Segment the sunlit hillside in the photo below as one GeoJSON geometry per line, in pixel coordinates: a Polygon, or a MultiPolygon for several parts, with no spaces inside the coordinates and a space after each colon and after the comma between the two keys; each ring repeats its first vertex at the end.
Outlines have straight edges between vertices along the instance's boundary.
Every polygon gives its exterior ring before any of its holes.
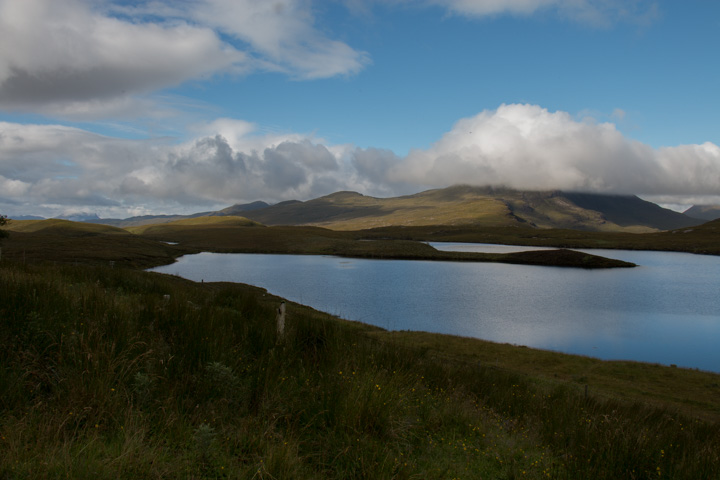
{"type": "Polygon", "coordinates": [[[443,189],[426,191],[413,195],[390,198],[375,198],[352,192],[340,192],[304,202],[285,202],[266,208],[243,213],[249,218],[267,225],[312,225],[339,230],[355,230],[393,226],[414,227],[436,225],[456,226],[461,225],[489,227],[516,226],[529,226],[539,228],[561,228],[610,232],[643,233],[695,225],[702,222],[632,196],[574,194],[555,191],[520,191],[510,189],[459,185],[443,189]]]}
{"type": "Polygon", "coordinates": [[[106,225],[92,223],[76,222],[68,220],[58,219],[48,219],[44,220],[10,220],[6,228],[8,231],[26,233],[44,233],[48,234],[57,233],[61,233],[65,235],[107,234],[115,234],[126,235],[129,233],[122,229],[106,225]]]}
{"type": "Polygon", "coordinates": [[[244,217],[234,216],[202,216],[198,217],[188,218],[160,224],[151,224],[124,228],[129,232],[137,234],[141,234],[146,233],[150,234],[171,231],[174,227],[181,226],[185,227],[189,226],[206,227],[237,227],[260,226],[260,224],[244,217]]]}

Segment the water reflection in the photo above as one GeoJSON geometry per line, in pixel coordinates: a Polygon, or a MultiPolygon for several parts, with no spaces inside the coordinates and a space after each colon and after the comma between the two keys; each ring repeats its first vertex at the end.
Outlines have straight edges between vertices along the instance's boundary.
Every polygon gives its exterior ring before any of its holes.
{"type": "Polygon", "coordinates": [[[631,269],[593,270],[481,263],[362,260],[329,257],[282,255],[220,254],[202,253],[181,258],[178,263],[154,270],[180,275],[193,280],[243,282],[263,287],[275,294],[351,320],[356,320],[395,330],[417,330],[466,336],[611,359],[626,359],[671,364],[720,372],[720,349],[715,345],[720,334],[720,258],[677,253],[614,251],[592,251],[598,254],[632,262],[642,266],[631,269]]]}

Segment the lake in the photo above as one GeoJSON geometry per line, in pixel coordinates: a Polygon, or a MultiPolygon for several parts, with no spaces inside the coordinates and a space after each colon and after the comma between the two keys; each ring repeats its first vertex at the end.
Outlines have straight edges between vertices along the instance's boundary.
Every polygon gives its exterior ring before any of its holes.
{"type": "MultiPolygon", "coordinates": [[[[639,267],[628,269],[586,270],[571,268],[479,263],[353,259],[325,256],[203,253],[181,257],[177,263],[152,269],[158,272],[178,275],[196,281],[229,281],[256,285],[284,298],[351,320],[356,320],[391,330],[410,330],[452,334],[606,359],[634,360],[720,372],[720,257],[668,252],[587,250],[595,254],[636,263],[639,267]]],[[[433,244],[438,249],[468,251],[519,251],[533,248],[467,244],[433,244]]]]}

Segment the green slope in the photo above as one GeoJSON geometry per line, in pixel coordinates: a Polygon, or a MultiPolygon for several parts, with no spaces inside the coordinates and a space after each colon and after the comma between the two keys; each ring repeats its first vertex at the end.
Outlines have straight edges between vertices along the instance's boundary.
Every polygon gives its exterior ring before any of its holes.
{"type": "Polygon", "coordinates": [[[305,202],[291,201],[246,213],[247,217],[267,225],[313,225],[339,230],[356,230],[392,226],[469,225],[493,227],[526,225],[541,228],[558,228],[639,233],[693,226],[702,222],[633,196],[617,196],[590,194],[566,193],[558,191],[520,191],[503,188],[459,186],[427,191],[413,195],[391,198],[375,198],[352,192],[341,192],[305,202]]]}
{"type": "Polygon", "coordinates": [[[2,261],[0,271],[0,479],[68,478],[79,479],[452,479],[716,479],[720,470],[719,374],[631,362],[611,362],[472,339],[413,332],[392,332],[336,318],[287,301],[286,333],[278,339],[274,319],[281,299],[253,286],[223,283],[195,283],[174,277],[119,268],[22,264],[2,261]]]}
{"type": "Polygon", "coordinates": [[[257,223],[244,217],[234,216],[202,216],[200,217],[186,218],[165,223],[126,227],[126,231],[136,234],[152,233],[156,234],[171,231],[176,227],[200,227],[204,228],[217,227],[238,227],[261,226],[257,223]]]}
{"type": "Polygon", "coordinates": [[[6,229],[12,232],[33,233],[60,234],[74,236],[79,236],[105,234],[110,234],[127,235],[128,232],[120,228],[106,225],[73,221],[60,219],[47,219],[45,220],[11,220],[7,226],[6,229]]]}

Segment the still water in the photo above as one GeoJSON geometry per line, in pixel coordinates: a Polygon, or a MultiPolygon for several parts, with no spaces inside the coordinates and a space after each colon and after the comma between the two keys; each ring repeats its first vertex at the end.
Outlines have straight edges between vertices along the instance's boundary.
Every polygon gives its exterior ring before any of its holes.
{"type": "MultiPolygon", "coordinates": [[[[241,282],[262,287],[274,294],[350,320],[356,320],[393,330],[414,330],[458,335],[608,359],[623,359],[682,366],[720,372],[720,257],[663,252],[591,250],[595,254],[636,263],[638,268],[601,270],[480,263],[348,259],[324,256],[201,253],[180,258],[177,263],[153,269],[159,272],[178,275],[192,280],[241,282]]],[[[502,247],[462,244],[433,244],[437,249],[471,251],[475,249],[497,251],[502,247]]]]}

